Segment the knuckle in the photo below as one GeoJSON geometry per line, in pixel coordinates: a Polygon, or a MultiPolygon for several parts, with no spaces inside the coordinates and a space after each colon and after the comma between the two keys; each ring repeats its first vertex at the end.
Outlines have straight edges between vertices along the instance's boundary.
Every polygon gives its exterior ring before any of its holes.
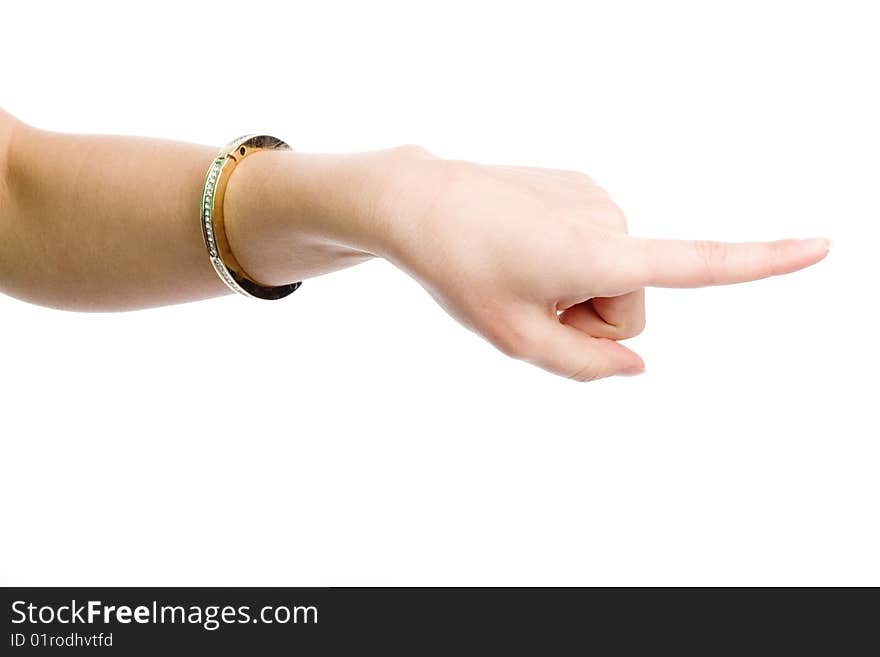
{"type": "Polygon", "coordinates": [[[429,150],[422,146],[415,144],[406,144],[395,147],[392,151],[403,157],[414,158],[429,157],[433,155],[429,150]]]}
{"type": "Polygon", "coordinates": [[[631,329],[631,333],[630,337],[635,337],[643,333],[646,327],[646,318],[642,317],[634,323],[631,329]]]}
{"type": "Polygon", "coordinates": [[[617,326],[618,339],[627,339],[635,337],[639,335],[644,331],[646,324],[645,318],[637,318],[618,325],[617,326]]]}
{"type": "Polygon", "coordinates": [[[574,181],[584,185],[595,187],[597,190],[604,191],[601,187],[599,187],[591,177],[585,173],[578,171],[569,171],[565,171],[565,175],[574,181]]]}
{"type": "Polygon", "coordinates": [[[767,247],[767,256],[765,269],[767,274],[772,276],[784,273],[779,264],[785,261],[787,254],[787,243],[780,241],[770,242],[767,247]]]}
{"type": "Polygon", "coordinates": [[[721,242],[705,240],[694,241],[694,249],[704,269],[706,281],[710,284],[714,284],[718,282],[719,277],[718,275],[725,265],[726,259],[726,250],[721,242]]]}
{"type": "Polygon", "coordinates": [[[589,188],[595,192],[599,193],[604,191],[595,181],[592,177],[582,171],[569,169],[548,169],[548,171],[559,177],[564,179],[576,185],[589,188]]]}
{"type": "Polygon", "coordinates": [[[623,232],[628,232],[628,223],[625,215],[621,208],[615,203],[609,199],[608,204],[609,215],[611,218],[613,225],[623,232]]]}

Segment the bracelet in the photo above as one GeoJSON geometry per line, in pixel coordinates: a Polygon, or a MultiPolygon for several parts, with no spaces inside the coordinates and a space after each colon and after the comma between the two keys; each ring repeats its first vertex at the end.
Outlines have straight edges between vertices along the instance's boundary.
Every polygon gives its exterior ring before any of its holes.
{"type": "Polygon", "coordinates": [[[251,298],[270,300],[286,297],[300,287],[301,282],[275,286],[261,284],[246,273],[232,253],[227,238],[224,225],[223,202],[229,178],[238,163],[253,153],[263,150],[290,150],[290,146],[281,140],[267,135],[246,135],[231,142],[221,149],[208,171],[203,188],[200,216],[203,236],[212,265],[219,276],[229,288],[238,293],[251,298]]]}

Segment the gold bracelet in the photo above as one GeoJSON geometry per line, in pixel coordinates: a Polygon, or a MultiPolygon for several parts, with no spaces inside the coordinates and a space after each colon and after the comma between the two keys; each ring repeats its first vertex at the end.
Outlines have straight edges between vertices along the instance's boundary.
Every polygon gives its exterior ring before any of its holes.
{"type": "Polygon", "coordinates": [[[232,253],[227,238],[224,225],[223,202],[229,178],[238,163],[253,153],[263,150],[290,150],[290,146],[281,140],[267,135],[246,135],[235,140],[223,147],[209,169],[204,183],[200,213],[202,232],[211,262],[216,272],[228,287],[238,293],[251,298],[270,300],[279,299],[287,296],[299,288],[301,282],[292,283],[279,286],[270,286],[259,283],[246,273],[232,253]]]}

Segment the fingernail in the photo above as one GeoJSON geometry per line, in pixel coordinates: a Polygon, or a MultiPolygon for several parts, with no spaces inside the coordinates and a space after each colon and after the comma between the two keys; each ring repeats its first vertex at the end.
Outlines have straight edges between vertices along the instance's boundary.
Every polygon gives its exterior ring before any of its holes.
{"type": "Polygon", "coordinates": [[[826,252],[830,250],[832,243],[831,239],[825,238],[809,238],[802,241],[811,244],[820,245],[824,248],[826,252]]]}
{"type": "Polygon", "coordinates": [[[644,365],[635,365],[624,369],[618,372],[618,375],[623,376],[636,376],[641,374],[645,372],[645,368],[644,365]]]}

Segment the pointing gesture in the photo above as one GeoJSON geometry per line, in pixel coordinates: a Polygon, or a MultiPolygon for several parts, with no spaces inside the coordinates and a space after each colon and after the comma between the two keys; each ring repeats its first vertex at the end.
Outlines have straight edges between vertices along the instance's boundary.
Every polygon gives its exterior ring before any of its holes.
{"type": "MultiPolygon", "coordinates": [[[[382,256],[416,278],[450,314],[504,352],[564,376],[583,381],[644,370],[642,359],[618,341],[640,334],[645,324],[644,294],[647,287],[693,287],[745,282],[798,270],[822,259],[829,248],[826,239],[740,244],[644,239],[629,236],[623,213],[590,178],[577,172],[507,166],[489,166],[437,158],[423,149],[412,146],[353,155],[320,155],[268,150],[242,159],[228,182],[222,205],[227,246],[249,278],[271,287],[301,280],[382,256]]],[[[208,262],[197,204],[215,148],[123,137],[61,135],[30,128],[0,111],[0,291],[44,305],[79,310],[122,310],[204,298],[229,292],[208,262]]]]}
{"type": "Polygon", "coordinates": [[[798,270],[822,260],[828,250],[828,240],[818,239],[746,243],[641,239],[628,236],[624,214],[589,177],[573,172],[516,167],[497,167],[439,160],[416,150],[400,155],[400,171],[385,198],[386,225],[390,227],[384,255],[416,277],[449,312],[507,354],[533,363],[558,374],[583,381],[619,374],[637,374],[645,368],[640,357],[617,341],[637,335],[645,325],[644,292],[645,287],[686,288],[747,282],[798,270]]]}

